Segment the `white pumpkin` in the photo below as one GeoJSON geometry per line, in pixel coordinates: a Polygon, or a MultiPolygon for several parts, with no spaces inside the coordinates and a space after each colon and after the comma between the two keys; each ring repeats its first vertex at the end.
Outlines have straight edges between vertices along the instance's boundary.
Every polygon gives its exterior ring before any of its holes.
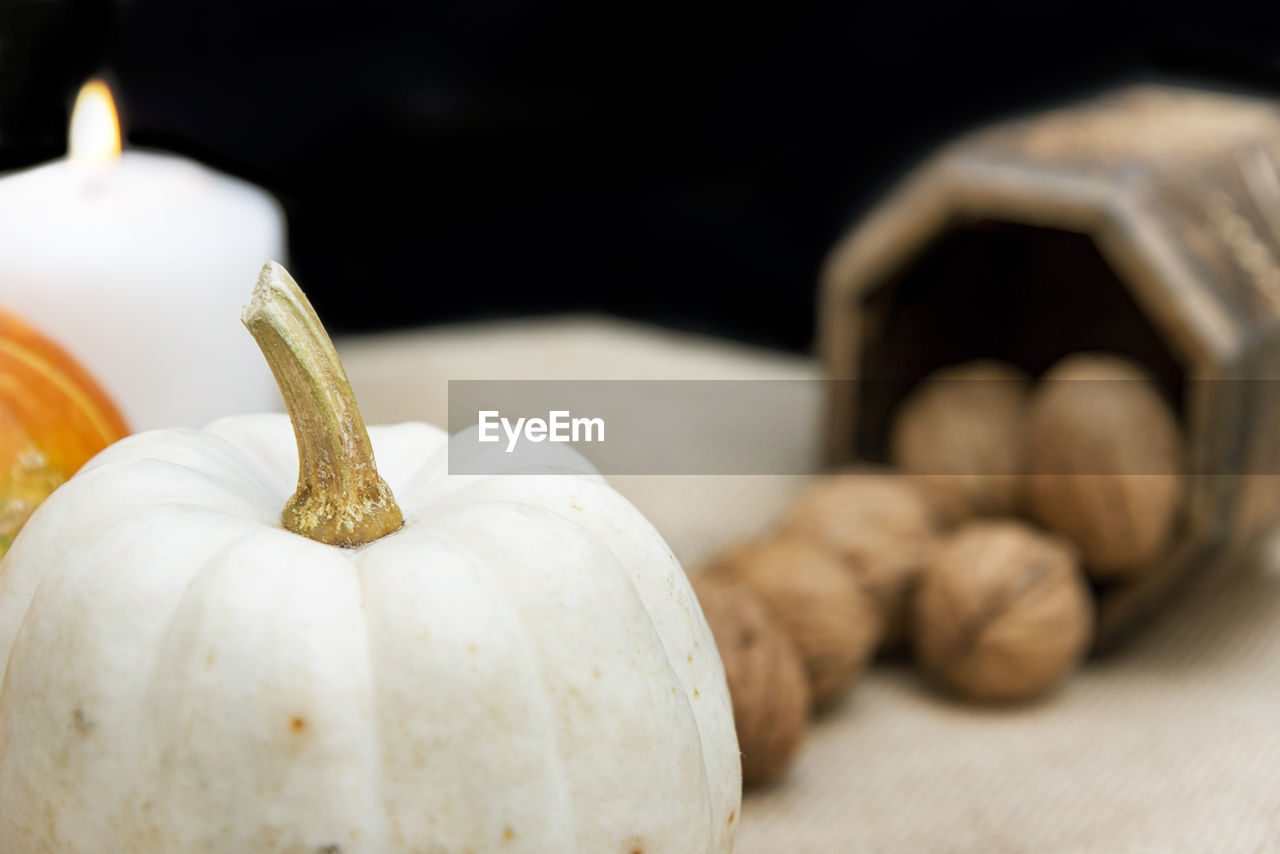
{"type": "MultiPolygon", "coordinates": [[[[284,529],[280,509],[297,483],[324,494],[331,464],[284,415],[230,417],[201,430],[160,431],[132,436],[103,452],[37,510],[0,566],[0,854],[340,852],[713,854],[730,851],[740,802],[740,770],[730,702],[715,645],[678,561],[642,515],[598,477],[575,475],[465,477],[446,475],[446,435],[425,424],[364,429],[403,516],[403,525],[354,549],[330,545],[284,529]]],[[[266,346],[296,425],[308,418],[278,355],[266,346]]],[[[296,285],[270,264],[255,294],[256,306],[296,285]]],[[[340,452],[372,465],[344,431],[340,452]]],[[[360,417],[338,404],[343,431],[360,417]]]]}

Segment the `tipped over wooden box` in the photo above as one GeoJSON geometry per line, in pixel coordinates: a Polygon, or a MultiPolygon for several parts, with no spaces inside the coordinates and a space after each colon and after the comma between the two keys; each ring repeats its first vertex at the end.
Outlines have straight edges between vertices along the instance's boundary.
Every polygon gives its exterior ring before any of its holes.
{"type": "Polygon", "coordinates": [[[831,463],[885,459],[891,416],[918,381],[940,367],[986,356],[1006,360],[1037,376],[1062,357],[1077,351],[1109,351],[1137,360],[1154,377],[1181,420],[1187,447],[1185,500],[1174,546],[1140,581],[1101,590],[1097,646],[1107,648],[1144,617],[1175,584],[1230,546],[1246,543],[1280,520],[1280,364],[1280,109],[1273,103],[1245,96],[1167,87],[1137,86],[981,130],[943,148],[916,169],[833,248],[823,272],[818,338],[828,377],[859,382],[830,384],[827,448],[831,463]]]}

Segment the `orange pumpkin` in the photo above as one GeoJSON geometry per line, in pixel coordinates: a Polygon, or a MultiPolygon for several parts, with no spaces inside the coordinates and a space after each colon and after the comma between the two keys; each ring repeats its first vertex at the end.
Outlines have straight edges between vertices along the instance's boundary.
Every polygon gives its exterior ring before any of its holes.
{"type": "Polygon", "coordinates": [[[15,316],[0,311],[0,556],[6,551],[15,534],[40,502],[100,450],[129,433],[124,419],[97,383],[64,350],[15,316]]]}

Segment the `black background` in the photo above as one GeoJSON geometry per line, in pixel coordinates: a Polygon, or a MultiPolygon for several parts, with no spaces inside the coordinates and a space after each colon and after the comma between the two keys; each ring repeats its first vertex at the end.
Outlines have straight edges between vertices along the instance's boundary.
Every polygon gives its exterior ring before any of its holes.
{"type": "Polygon", "coordinates": [[[18,168],[63,154],[70,101],[85,75],[106,69],[123,107],[129,144],[179,151],[264,185],[281,199],[289,215],[291,267],[333,329],[352,331],[525,313],[602,310],[799,350],[810,344],[815,276],[826,248],[852,219],[929,147],[959,130],[1003,114],[1131,79],[1173,79],[1280,95],[1280,8],[1277,4],[963,3],[612,4],[487,0],[447,3],[376,0],[338,4],[296,0],[0,0],[0,168],[18,168]]]}

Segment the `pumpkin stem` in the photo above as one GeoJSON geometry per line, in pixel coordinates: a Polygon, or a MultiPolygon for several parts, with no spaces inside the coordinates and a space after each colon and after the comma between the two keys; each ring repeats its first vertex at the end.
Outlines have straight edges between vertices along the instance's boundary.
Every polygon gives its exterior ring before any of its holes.
{"type": "Polygon", "coordinates": [[[329,336],[300,287],[280,264],[266,262],[242,318],[268,362],[280,389],[295,432],[299,456],[298,488],[285,505],[281,519],[285,529],[327,544],[348,547],[363,545],[400,528],[404,518],[390,489],[377,472],[371,443],[346,375],[329,336]]]}

